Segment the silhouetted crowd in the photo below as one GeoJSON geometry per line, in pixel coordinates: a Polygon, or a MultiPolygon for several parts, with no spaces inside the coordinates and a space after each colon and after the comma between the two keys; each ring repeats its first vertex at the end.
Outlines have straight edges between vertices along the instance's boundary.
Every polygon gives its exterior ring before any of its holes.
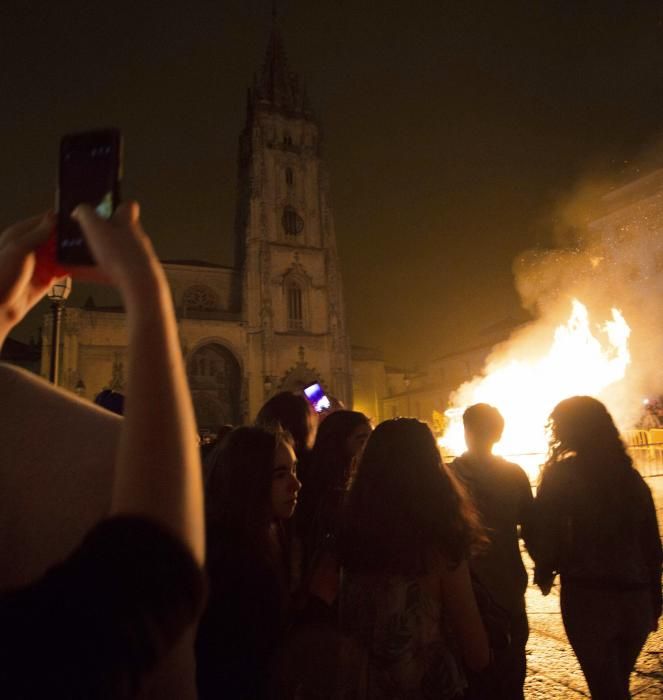
{"type": "MultiPolygon", "coordinates": [[[[579,395],[560,402],[550,415],[550,446],[535,498],[524,470],[492,453],[505,425],[500,413],[487,403],[471,406],[463,414],[467,451],[446,467],[428,425],[409,417],[387,420],[374,427],[367,416],[340,406],[318,415],[300,393],[280,392],[268,399],[251,426],[225,426],[216,443],[203,446],[203,464],[166,278],[140,223],[137,205],[126,204],[107,223],[84,205],[74,211],[99,266],[73,271],[79,278],[115,284],[126,307],[129,338],[128,380],[122,419],[10,366],[0,365],[3,438],[0,453],[4,484],[0,618],[0,696],[4,698],[126,698],[139,697],[256,700],[443,700],[449,698],[523,698],[529,629],[525,601],[528,576],[519,550],[521,537],[535,563],[534,580],[546,596],[559,575],[562,619],[594,699],[629,699],[629,679],[638,655],[661,615],[661,543],[652,492],[635,469],[606,406],[593,398],[579,395]],[[27,429],[26,414],[41,420],[40,444],[27,429]]],[[[0,342],[54,282],[37,263],[53,227],[51,213],[14,225],[0,236],[0,342]]]]}

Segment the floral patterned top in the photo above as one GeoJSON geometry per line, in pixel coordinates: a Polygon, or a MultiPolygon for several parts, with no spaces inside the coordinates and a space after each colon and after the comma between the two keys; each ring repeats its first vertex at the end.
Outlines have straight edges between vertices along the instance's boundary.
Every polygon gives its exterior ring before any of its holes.
{"type": "Polygon", "coordinates": [[[442,700],[461,697],[467,685],[457,649],[442,610],[440,596],[433,596],[420,579],[389,575],[343,572],[340,597],[340,619],[342,635],[337,700],[442,700]]]}

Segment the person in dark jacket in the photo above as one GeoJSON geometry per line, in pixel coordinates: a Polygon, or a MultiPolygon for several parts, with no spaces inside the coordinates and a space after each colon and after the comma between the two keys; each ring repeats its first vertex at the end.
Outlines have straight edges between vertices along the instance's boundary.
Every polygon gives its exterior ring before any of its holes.
{"type": "Polygon", "coordinates": [[[630,698],[629,687],[630,674],[649,633],[656,629],[661,612],[661,565],[663,558],[655,508],[650,490],[634,467],[610,414],[602,403],[590,396],[575,396],[559,403],[550,415],[551,438],[548,458],[543,471],[535,503],[534,555],[536,564],[535,579],[545,596],[549,593],[556,575],[560,576],[562,617],[568,638],[581,666],[593,698],[617,700],[630,698]]]}
{"type": "Polygon", "coordinates": [[[451,464],[451,469],[466,487],[475,503],[490,541],[488,546],[470,560],[471,571],[495,602],[508,613],[510,644],[507,638],[503,649],[493,649],[494,660],[489,669],[481,674],[470,678],[469,698],[522,699],[526,672],[526,658],[525,649],[529,634],[525,597],[528,577],[520,554],[519,536],[528,537],[532,513],[533,497],[528,477],[521,467],[493,454],[493,447],[501,438],[504,427],[504,419],[496,408],[487,404],[479,403],[467,408],[463,416],[467,451],[451,464]]]}

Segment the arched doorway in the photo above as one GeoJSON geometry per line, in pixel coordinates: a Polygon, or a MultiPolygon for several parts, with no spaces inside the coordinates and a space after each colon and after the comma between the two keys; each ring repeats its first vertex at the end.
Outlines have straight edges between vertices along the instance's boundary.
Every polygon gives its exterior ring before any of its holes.
{"type": "Polygon", "coordinates": [[[219,426],[226,424],[238,425],[240,420],[241,369],[238,362],[230,350],[219,343],[213,342],[200,347],[187,359],[187,374],[199,430],[210,430],[215,433],[219,426]]]}

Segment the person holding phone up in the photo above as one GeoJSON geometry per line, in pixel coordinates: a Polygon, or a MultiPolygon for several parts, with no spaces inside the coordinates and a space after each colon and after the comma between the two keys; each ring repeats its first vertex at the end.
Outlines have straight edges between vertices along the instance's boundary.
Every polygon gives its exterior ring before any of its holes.
{"type": "MultiPolygon", "coordinates": [[[[79,279],[113,284],[120,290],[126,309],[129,340],[128,383],[125,417],[120,425],[108,515],[89,530],[80,545],[67,557],[31,583],[0,593],[0,686],[4,698],[133,697],[144,687],[151,671],[196,620],[205,599],[203,501],[194,416],[183,367],[172,303],[164,272],[140,223],[138,205],[130,202],[120,206],[110,221],[100,219],[91,207],[80,205],[74,212],[98,266],[77,268],[71,273],[79,279]]],[[[55,222],[51,213],[14,224],[0,235],[0,346],[13,326],[44,296],[54,279],[38,265],[35,250],[47,240],[55,222]]],[[[0,405],[15,393],[17,405],[46,421],[69,408],[72,417],[80,415],[82,402],[40,380],[18,376],[21,371],[0,365],[0,405]],[[12,382],[26,389],[17,393],[12,382]],[[26,394],[32,405],[25,406],[26,394]]],[[[3,423],[3,442],[14,440],[22,431],[29,436],[32,415],[16,415],[11,426],[3,423]]],[[[56,450],[71,451],[70,445],[42,445],[45,468],[56,450]]],[[[5,417],[18,410],[13,406],[1,406],[5,417]]],[[[95,442],[95,434],[82,434],[79,440],[95,442]]],[[[19,469],[21,455],[15,454],[11,467],[19,469]]],[[[79,464],[82,475],[87,465],[79,464]]]]}

